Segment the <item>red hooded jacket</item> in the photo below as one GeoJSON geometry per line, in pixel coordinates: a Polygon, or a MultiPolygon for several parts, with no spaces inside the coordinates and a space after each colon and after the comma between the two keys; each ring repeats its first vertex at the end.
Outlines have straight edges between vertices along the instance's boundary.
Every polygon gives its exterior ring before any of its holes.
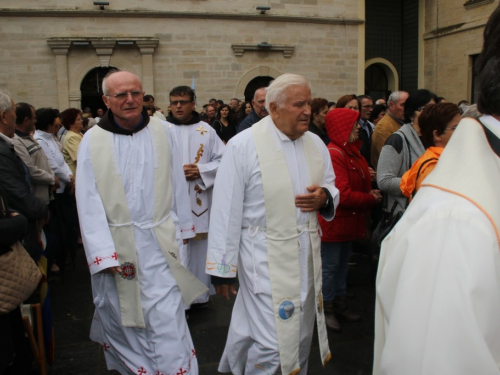
{"type": "Polygon", "coordinates": [[[346,108],[338,108],[329,112],[326,117],[326,132],[331,141],[328,147],[336,177],[336,186],[340,193],[340,201],[336,211],[335,217],[330,223],[319,216],[319,221],[323,234],[321,240],[325,242],[338,242],[349,241],[362,238],[366,235],[366,218],[370,213],[370,209],[375,203],[375,198],[371,193],[371,180],[367,162],[360,153],[361,141],[358,140],[352,143],[347,143],[355,122],[360,118],[360,113],[346,108]]]}

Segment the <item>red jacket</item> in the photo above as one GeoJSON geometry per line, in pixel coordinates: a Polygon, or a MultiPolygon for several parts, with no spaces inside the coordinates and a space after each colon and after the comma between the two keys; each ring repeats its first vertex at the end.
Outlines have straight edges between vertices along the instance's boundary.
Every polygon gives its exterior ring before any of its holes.
{"type": "Polygon", "coordinates": [[[326,117],[326,132],[331,141],[328,146],[336,178],[336,186],[340,193],[340,201],[336,211],[335,217],[330,223],[319,216],[319,220],[323,234],[321,240],[325,242],[338,242],[349,241],[362,238],[366,235],[366,218],[370,213],[370,209],[375,203],[375,198],[371,193],[371,180],[367,162],[360,153],[361,142],[347,143],[355,122],[359,119],[360,113],[343,107],[329,112],[326,117]]]}

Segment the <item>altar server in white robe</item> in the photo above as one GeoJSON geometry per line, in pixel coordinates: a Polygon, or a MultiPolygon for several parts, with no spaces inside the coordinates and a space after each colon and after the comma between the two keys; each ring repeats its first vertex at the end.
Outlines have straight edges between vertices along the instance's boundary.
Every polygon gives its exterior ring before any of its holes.
{"type": "Polygon", "coordinates": [[[484,374],[500,374],[500,130],[500,6],[492,15],[486,26],[484,47],[476,63],[479,82],[478,110],[484,114],[478,121],[465,117],[459,124],[433,172],[424,180],[421,188],[400,221],[382,244],[377,283],[374,374],[451,374],[455,375],[484,374]]]}
{"type": "Polygon", "coordinates": [[[167,125],[156,118],[150,118],[142,106],[143,92],[141,80],[131,72],[113,72],[103,80],[103,98],[108,110],[97,125],[87,132],[79,148],[76,194],[83,241],[92,278],[92,290],[96,308],[91,330],[91,339],[102,345],[108,369],[114,369],[123,374],[155,375],[160,374],[199,374],[196,355],[185,318],[183,301],[188,304],[199,295],[206,292],[206,288],[180,264],[175,223],[179,229],[177,233],[185,241],[194,236],[189,209],[186,184],[178,158],[179,152],[167,125]]]}
{"type": "Polygon", "coordinates": [[[209,294],[215,293],[210,281],[210,276],[205,273],[205,266],[207,251],[209,220],[212,201],[212,192],[216,175],[225,147],[213,128],[208,124],[200,120],[200,116],[195,110],[195,100],[193,90],[187,86],[179,86],[172,89],[169,94],[170,100],[169,114],[166,120],[171,124],[171,129],[175,132],[181,151],[181,161],[188,187],[190,202],[190,210],[196,233],[195,238],[185,245],[181,252],[183,264],[202,282],[209,288],[210,292],[205,293],[193,302],[197,307],[206,307],[209,300],[209,294]]]}
{"type": "Polygon", "coordinates": [[[212,275],[218,293],[228,298],[229,290],[234,293],[234,285],[228,286],[238,274],[240,287],[234,306],[226,345],[218,371],[236,374],[274,374],[279,371],[284,374],[306,374],[315,318],[317,319],[321,359],[325,364],[330,358],[323,308],[320,247],[317,218],[318,212],[328,220],[333,219],[340,195],[334,185],[335,178],[328,151],[319,137],[307,131],[311,113],[311,90],[308,82],[304,77],[292,74],[283,74],[267,88],[266,101],[270,115],[230,140],[216,178],[210,227],[207,272],[212,275]]]}

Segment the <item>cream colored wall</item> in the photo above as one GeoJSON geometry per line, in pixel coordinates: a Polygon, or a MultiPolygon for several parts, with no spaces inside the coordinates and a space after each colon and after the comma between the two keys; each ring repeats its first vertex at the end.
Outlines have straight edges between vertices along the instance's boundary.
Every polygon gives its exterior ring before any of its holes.
{"type": "MultiPolygon", "coordinates": [[[[144,0],[109,0],[109,5],[104,8],[109,11],[138,10],[156,12],[200,12],[217,13],[240,14],[244,13],[251,14],[259,14],[255,6],[271,6],[271,10],[266,13],[272,15],[299,16],[332,17],[357,17],[357,6],[356,2],[340,0],[260,0],[256,1],[242,0],[144,0]]],[[[99,10],[99,6],[93,5],[93,0],[33,0],[29,1],[1,0],[0,9],[71,10],[99,10]]]]}
{"type": "Polygon", "coordinates": [[[498,0],[466,11],[461,1],[459,5],[453,0],[425,0],[424,64],[424,87],[434,91],[438,96],[443,96],[450,101],[457,102],[463,99],[470,100],[470,55],[479,53],[482,47],[484,26],[493,10],[498,6],[498,0]]]}
{"type": "MultiPolygon", "coordinates": [[[[0,87],[10,90],[15,101],[25,101],[37,107],[48,106],[58,107],[58,95],[55,56],[47,42],[48,37],[130,37],[134,36],[158,38],[159,42],[153,55],[154,93],[158,106],[165,108],[168,101],[168,91],[176,85],[191,85],[191,76],[195,77],[198,103],[203,104],[213,96],[227,101],[234,96],[243,98],[243,92],[235,92],[243,76],[261,66],[272,72],[291,72],[304,75],[311,81],[313,96],[335,100],[345,93],[358,92],[358,25],[337,25],[284,22],[217,20],[191,21],[186,19],[140,18],[82,18],[68,19],[60,17],[0,17],[0,31],[4,37],[0,40],[0,87]],[[263,41],[275,44],[295,45],[295,50],[291,58],[285,59],[282,52],[269,52],[266,57],[256,51],[245,51],[242,57],[235,57],[230,44],[246,43],[255,44],[263,41]]],[[[80,78],[82,67],[100,66],[94,48],[71,46],[67,58],[69,85],[80,78]]],[[[111,57],[111,65],[118,60],[122,66],[133,68],[138,74],[142,73],[141,56],[138,47],[116,46],[111,57]]],[[[69,97],[79,95],[70,88],[69,97]]]]}

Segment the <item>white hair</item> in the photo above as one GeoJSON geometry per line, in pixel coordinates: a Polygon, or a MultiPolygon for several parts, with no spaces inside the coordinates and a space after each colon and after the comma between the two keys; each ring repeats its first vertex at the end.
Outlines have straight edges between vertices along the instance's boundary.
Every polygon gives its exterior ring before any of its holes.
{"type": "Polygon", "coordinates": [[[305,77],[295,74],[287,73],[280,76],[276,79],[267,87],[266,100],[266,108],[269,113],[271,113],[270,108],[270,104],[274,102],[280,107],[284,107],[283,106],[286,100],[284,93],[288,87],[293,86],[305,86],[311,89],[308,81],[305,77]]]}
{"type": "Polygon", "coordinates": [[[407,93],[404,91],[396,91],[392,93],[391,94],[387,101],[387,103],[391,103],[397,104],[397,103],[400,99],[400,98],[403,93],[407,93]]]}
{"type": "Polygon", "coordinates": [[[2,112],[10,110],[12,107],[11,97],[9,95],[5,90],[0,89],[0,112],[2,112]]]}

